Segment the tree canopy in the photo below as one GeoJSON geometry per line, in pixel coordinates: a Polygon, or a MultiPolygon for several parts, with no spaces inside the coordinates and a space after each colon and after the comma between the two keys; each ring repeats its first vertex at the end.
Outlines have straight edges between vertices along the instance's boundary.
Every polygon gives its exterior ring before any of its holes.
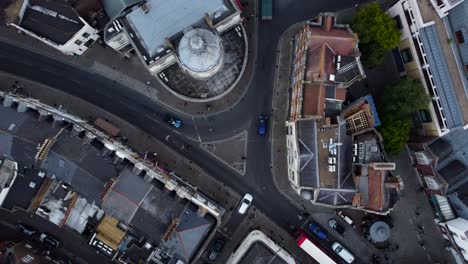
{"type": "Polygon", "coordinates": [[[359,10],[355,16],[352,26],[353,31],[359,35],[360,42],[364,44],[374,42],[376,43],[385,49],[391,49],[397,46],[400,41],[400,33],[396,26],[396,21],[387,14],[378,4],[374,2],[359,10]]]}
{"type": "Polygon", "coordinates": [[[379,130],[382,134],[384,140],[384,144],[386,152],[391,155],[399,153],[404,147],[406,143],[409,139],[409,135],[411,128],[411,122],[409,118],[400,119],[396,119],[396,118],[390,115],[385,115],[382,120],[382,124],[379,130]]]}
{"type": "Polygon", "coordinates": [[[402,118],[406,117],[415,112],[424,109],[426,109],[430,101],[430,97],[426,94],[422,85],[420,81],[409,78],[403,78],[398,82],[385,88],[380,109],[383,115],[391,115],[397,118],[402,118]]]}

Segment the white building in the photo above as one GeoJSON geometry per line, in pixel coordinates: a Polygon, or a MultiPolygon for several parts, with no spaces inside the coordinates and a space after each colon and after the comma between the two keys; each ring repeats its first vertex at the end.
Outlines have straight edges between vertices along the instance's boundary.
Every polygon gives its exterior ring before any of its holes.
{"type": "MultiPolygon", "coordinates": [[[[239,24],[241,20],[239,7],[230,0],[174,0],[170,1],[148,0],[136,5],[134,1],[129,1],[126,7],[117,10],[125,10],[107,25],[104,31],[104,42],[124,56],[130,56],[131,53],[135,52],[151,74],[155,75],[173,64],[178,63],[187,73],[196,78],[206,78],[212,76],[222,67],[224,59],[223,45],[219,36],[239,24]]],[[[113,5],[120,5],[118,0],[103,5],[107,13],[113,13],[117,8],[113,5]]]]}
{"type": "Polygon", "coordinates": [[[1,207],[16,178],[17,174],[18,167],[16,162],[3,158],[4,159],[0,159],[0,207],[1,207]]]}
{"type": "Polygon", "coordinates": [[[40,0],[23,0],[23,4],[18,16],[18,20],[7,25],[17,28],[21,32],[35,38],[67,55],[81,55],[99,38],[98,31],[85,22],[70,5],[67,1],[63,0],[54,1],[40,0]]]}
{"type": "Polygon", "coordinates": [[[420,80],[427,93],[432,99],[427,109],[421,110],[413,116],[415,131],[420,136],[436,137],[445,135],[452,129],[458,127],[468,128],[468,82],[465,76],[465,66],[460,63],[459,57],[456,52],[457,48],[456,37],[447,18],[440,19],[449,12],[448,7],[452,8],[463,1],[430,0],[436,9],[427,4],[414,0],[400,0],[388,10],[389,15],[396,20],[401,33],[401,41],[394,55],[401,74],[414,79],[420,80]]]}
{"type": "Polygon", "coordinates": [[[468,262],[468,220],[459,217],[454,219],[453,219],[446,222],[438,223],[443,233],[443,237],[450,242],[451,242],[452,246],[456,246],[458,248],[456,249],[453,247],[449,247],[449,250],[452,251],[454,257],[457,263],[463,263],[468,262]],[[455,251],[459,251],[463,256],[465,260],[460,260],[458,256],[455,251]]]}

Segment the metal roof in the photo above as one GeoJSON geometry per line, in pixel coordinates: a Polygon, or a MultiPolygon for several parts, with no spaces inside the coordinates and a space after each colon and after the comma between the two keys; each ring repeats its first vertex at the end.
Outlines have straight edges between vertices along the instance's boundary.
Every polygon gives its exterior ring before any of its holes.
{"type": "Polygon", "coordinates": [[[434,24],[420,29],[420,36],[423,43],[424,47],[436,87],[437,87],[439,98],[446,118],[448,128],[453,128],[464,124],[463,117],[455,94],[453,85],[444,56],[441,45],[438,38],[434,24]]]}
{"type": "Polygon", "coordinates": [[[129,23],[143,46],[152,58],[160,49],[166,47],[165,38],[169,38],[181,32],[199,22],[203,20],[206,12],[212,17],[216,18],[230,11],[223,0],[174,0],[170,1],[152,0],[148,0],[143,7],[136,8],[126,16],[129,23]]]}
{"type": "Polygon", "coordinates": [[[142,2],[142,0],[101,0],[104,9],[106,13],[111,19],[115,18],[120,15],[125,9],[130,7],[140,2],[142,2]]]}
{"type": "Polygon", "coordinates": [[[221,38],[208,30],[200,28],[196,28],[184,34],[179,44],[178,50],[181,63],[194,72],[206,72],[212,69],[220,63],[222,55],[221,38]]]}

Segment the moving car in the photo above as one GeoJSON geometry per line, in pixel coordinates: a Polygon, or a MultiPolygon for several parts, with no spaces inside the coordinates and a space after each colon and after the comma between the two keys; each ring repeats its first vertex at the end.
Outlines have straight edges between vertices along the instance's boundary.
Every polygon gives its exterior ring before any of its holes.
{"type": "Polygon", "coordinates": [[[30,226],[25,224],[20,223],[17,225],[17,229],[18,231],[23,233],[28,236],[32,236],[37,232],[34,228],[30,226]]]}
{"type": "Polygon", "coordinates": [[[168,114],[166,114],[163,119],[164,121],[168,123],[172,126],[176,128],[180,128],[182,124],[181,120],[180,120],[177,118],[168,114]]]}
{"type": "Polygon", "coordinates": [[[39,239],[45,246],[51,249],[54,249],[60,247],[60,243],[58,240],[46,233],[42,233],[39,239]]]}
{"type": "Polygon", "coordinates": [[[238,211],[239,214],[245,214],[250,206],[253,200],[253,196],[251,194],[247,193],[246,193],[242,199],[242,200],[239,206],[238,211]]]}
{"type": "Polygon", "coordinates": [[[331,218],[328,223],[331,228],[335,230],[342,236],[345,231],[345,229],[340,225],[336,219],[332,218],[331,218]]]}
{"type": "Polygon", "coordinates": [[[332,245],[332,248],[334,252],[338,255],[344,260],[348,263],[352,263],[354,261],[354,257],[350,251],[345,248],[338,242],[334,242],[332,245]]]}
{"type": "Polygon", "coordinates": [[[262,114],[258,118],[258,134],[262,136],[264,136],[266,134],[267,126],[267,120],[268,120],[267,116],[262,114]]]}
{"type": "Polygon", "coordinates": [[[215,261],[222,251],[225,245],[224,241],[220,239],[217,239],[214,243],[208,254],[208,259],[211,261],[215,261]]]}
{"type": "Polygon", "coordinates": [[[312,222],[309,226],[309,231],[319,237],[320,239],[325,240],[327,239],[327,237],[325,233],[317,224],[312,222]]]}

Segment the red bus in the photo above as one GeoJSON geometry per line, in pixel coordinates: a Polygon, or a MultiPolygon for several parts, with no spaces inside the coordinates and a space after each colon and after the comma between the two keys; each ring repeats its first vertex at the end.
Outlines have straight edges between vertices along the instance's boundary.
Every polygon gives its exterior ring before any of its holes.
{"type": "Polygon", "coordinates": [[[300,232],[303,234],[300,234],[297,240],[297,245],[320,264],[338,264],[323,251],[303,232],[300,232]]]}

